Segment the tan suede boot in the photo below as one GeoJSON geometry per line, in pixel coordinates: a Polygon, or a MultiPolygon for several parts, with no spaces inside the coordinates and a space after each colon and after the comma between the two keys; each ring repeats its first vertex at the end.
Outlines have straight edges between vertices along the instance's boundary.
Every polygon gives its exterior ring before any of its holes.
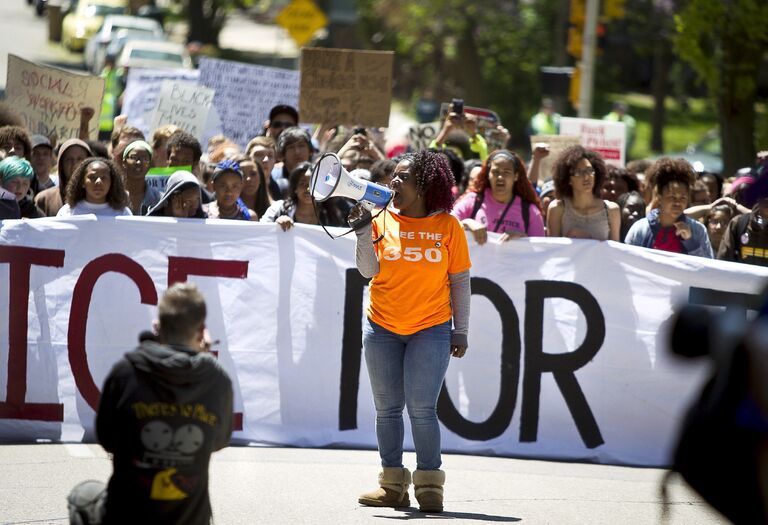
{"type": "Polygon", "coordinates": [[[379,473],[379,483],[380,487],[374,491],[361,495],[358,500],[360,504],[378,507],[408,507],[410,504],[408,493],[408,489],[411,482],[411,475],[409,469],[403,468],[383,467],[383,471],[379,473]]]}
{"type": "Polygon", "coordinates": [[[419,504],[419,510],[422,512],[443,512],[443,487],[445,480],[445,472],[440,470],[429,471],[417,470],[413,474],[413,480],[416,498],[419,504]]]}

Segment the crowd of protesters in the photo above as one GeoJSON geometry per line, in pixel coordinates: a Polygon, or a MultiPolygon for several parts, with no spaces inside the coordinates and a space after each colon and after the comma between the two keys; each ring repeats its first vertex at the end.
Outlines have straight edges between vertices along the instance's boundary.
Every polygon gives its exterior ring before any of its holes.
{"type": "MultiPolygon", "coordinates": [[[[285,231],[295,223],[343,227],[353,203],[338,198],[321,204],[312,201],[309,185],[314,160],[327,151],[337,152],[345,169],[361,178],[387,186],[399,156],[411,149],[406,143],[388,149],[381,129],[320,126],[313,135],[300,125],[299,114],[293,106],[281,105],[273,108],[260,133],[243,148],[224,136],[215,136],[203,147],[195,137],[173,126],[162,126],[147,138],[120,115],[117,119],[108,145],[82,137],[54,144],[49,137],[30,134],[10,108],[0,108],[0,206],[0,218],[34,218],[83,214],[168,216],[184,219],[216,218],[277,223],[285,231]],[[168,178],[164,192],[147,183],[146,177],[151,167],[180,168],[168,178]]],[[[698,173],[683,159],[635,160],[622,167],[607,164],[598,153],[574,145],[558,155],[549,174],[541,172],[542,159],[550,154],[547,144],[536,144],[528,163],[512,150],[491,148],[478,130],[474,117],[449,111],[442,128],[429,148],[445,155],[454,177],[452,213],[480,245],[487,241],[489,231],[501,234],[501,241],[541,236],[610,240],[660,250],[768,266],[768,157],[759,157],[754,165],[733,174],[698,173]]],[[[92,112],[82,112],[86,123],[92,112]]]]}

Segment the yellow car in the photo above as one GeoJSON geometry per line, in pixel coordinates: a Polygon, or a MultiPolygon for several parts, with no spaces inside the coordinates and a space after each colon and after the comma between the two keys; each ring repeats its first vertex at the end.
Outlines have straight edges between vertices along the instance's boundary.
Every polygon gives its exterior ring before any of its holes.
{"type": "Polygon", "coordinates": [[[127,14],[128,10],[128,0],[79,0],[74,10],[65,16],[62,23],[62,44],[67,48],[73,51],[82,51],[88,39],[98,31],[102,24],[105,16],[127,14]]]}

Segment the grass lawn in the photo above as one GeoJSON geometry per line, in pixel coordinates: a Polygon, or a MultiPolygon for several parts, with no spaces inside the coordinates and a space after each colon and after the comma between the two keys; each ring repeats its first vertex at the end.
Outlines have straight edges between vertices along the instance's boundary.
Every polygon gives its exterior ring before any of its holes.
{"type": "MultiPolygon", "coordinates": [[[[695,143],[702,139],[708,131],[718,126],[717,115],[706,99],[689,99],[689,109],[684,109],[672,97],[667,97],[665,102],[666,110],[666,124],[664,130],[664,152],[684,151],[688,144],[695,143]]],[[[637,134],[634,146],[631,153],[631,158],[643,158],[656,154],[650,149],[651,135],[651,117],[653,109],[653,99],[650,95],[638,94],[630,94],[622,96],[616,96],[613,100],[621,100],[629,105],[629,112],[637,121],[637,134]]]]}

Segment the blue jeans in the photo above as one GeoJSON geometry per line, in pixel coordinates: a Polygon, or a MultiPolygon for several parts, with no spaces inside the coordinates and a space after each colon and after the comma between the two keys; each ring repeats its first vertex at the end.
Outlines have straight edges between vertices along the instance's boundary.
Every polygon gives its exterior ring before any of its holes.
{"type": "Polygon", "coordinates": [[[441,464],[440,430],[436,410],[438,397],[447,369],[450,358],[451,321],[405,336],[396,334],[367,319],[363,328],[363,345],[376,411],[376,433],[383,467],[402,467],[404,429],[403,422],[403,409],[407,405],[419,470],[438,470],[441,464]]]}

